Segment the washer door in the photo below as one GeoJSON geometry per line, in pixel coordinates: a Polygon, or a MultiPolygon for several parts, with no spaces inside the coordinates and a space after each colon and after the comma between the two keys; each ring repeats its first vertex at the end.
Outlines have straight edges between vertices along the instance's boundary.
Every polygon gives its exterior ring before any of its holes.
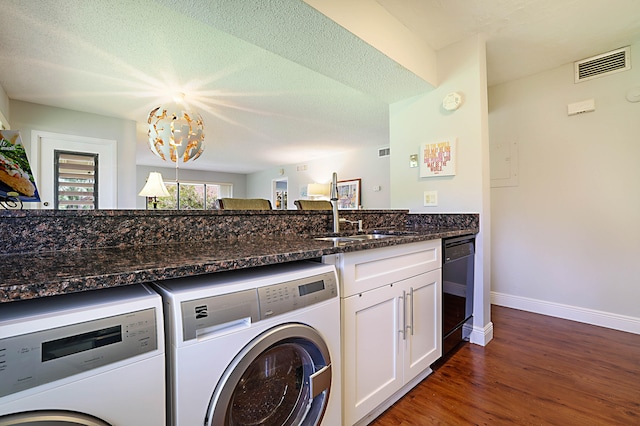
{"type": "Polygon", "coordinates": [[[109,424],[94,417],[80,413],[58,410],[42,410],[40,411],[34,411],[12,414],[0,417],[0,426],[16,426],[20,425],[27,426],[110,426],[109,424]]]}
{"type": "Polygon", "coordinates": [[[236,357],[226,370],[217,386],[211,399],[205,421],[207,426],[253,426],[318,425],[325,411],[331,384],[331,363],[328,349],[322,338],[316,330],[306,325],[296,323],[280,325],[265,332],[250,342],[236,357]]]}

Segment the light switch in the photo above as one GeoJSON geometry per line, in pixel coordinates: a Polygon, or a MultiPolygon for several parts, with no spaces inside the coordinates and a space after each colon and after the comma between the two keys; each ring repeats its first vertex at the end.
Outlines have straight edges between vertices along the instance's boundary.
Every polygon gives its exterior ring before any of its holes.
{"type": "Polygon", "coordinates": [[[424,194],[424,206],[426,207],[430,207],[437,206],[438,204],[438,195],[437,191],[425,191],[424,194]]]}

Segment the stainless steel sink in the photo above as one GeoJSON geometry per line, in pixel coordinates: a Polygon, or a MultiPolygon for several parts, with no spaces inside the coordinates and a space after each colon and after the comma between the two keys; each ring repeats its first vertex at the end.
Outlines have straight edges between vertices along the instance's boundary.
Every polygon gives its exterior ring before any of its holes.
{"type": "Polygon", "coordinates": [[[338,236],[333,236],[329,237],[319,237],[315,238],[315,240],[324,241],[329,241],[334,243],[334,245],[338,246],[342,246],[351,243],[362,241],[362,239],[358,239],[350,237],[338,236]]]}
{"type": "Polygon", "coordinates": [[[333,242],[337,246],[342,246],[347,244],[366,241],[397,236],[398,235],[376,234],[357,234],[359,235],[339,236],[319,237],[315,238],[316,240],[333,242]]]}
{"type": "Polygon", "coordinates": [[[380,234],[376,234],[369,234],[353,235],[347,236],[347,238],[351,238],[359,240],[368,240],[379,239],[384,238],[395,237],[398,235],[380,234]]]}
{"type": "Polygon", "coordinates": [[[317,237],[315,238],[316,240],[327,241],[339,242],[344,241],[357,241],[357,239],[352,237],[336,236],[331,236],[329,237],[317,237]]]}

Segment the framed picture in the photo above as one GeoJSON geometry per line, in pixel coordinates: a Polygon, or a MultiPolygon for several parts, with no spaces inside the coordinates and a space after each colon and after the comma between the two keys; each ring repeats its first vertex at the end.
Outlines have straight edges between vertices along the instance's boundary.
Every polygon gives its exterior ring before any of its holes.
{"type": "Polygon", "coordinates": [[[444,141],[432,143],[426,143],[421,146],[420,171],[420,177],[452,176],[456,174],[456,140],[444,141]]]}
{"type": "Polygon", "coordinates": [[[361,203],[361,179],[351,179],[353,180],[337,181],[338,197],[338,209],[358,209],[361,203]]]}
{"type": "Polygon", "coordinates": [[[0,200],[4,201],[9,200],[20,202],[39,202],[40,198],[35,181],[19,131],[5,130],[0,130],[0,172],[0,200]]]}

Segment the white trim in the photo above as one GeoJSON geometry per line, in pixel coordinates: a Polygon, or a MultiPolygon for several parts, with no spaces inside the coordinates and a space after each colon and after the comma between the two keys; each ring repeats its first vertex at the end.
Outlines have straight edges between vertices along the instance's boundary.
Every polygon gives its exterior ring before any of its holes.
{"type": "MultiPolygon", "coordinates": [[[[471,331],[469,335],[470,343],[476,344],[482,346],[486,346],[493,338],[493,324],[494,323],[490,322],[483,327],[478,327],[474,326],[472,327],[468,327],[471,331]]],[[[466,324],[464,327],[467,327],[466,324]]]]}
{"type": "Polygon", "coordinates": [[[109,162],[99,162],[99,168],[101,176],[110,176],[109,181],[102,180],[100,184],[99,208],[104,209],[116,209],[118,200],[117,193],[118,186],[117,163],[118,159],[117,152],[117,141],[115,140],[49,132],[37,130],[31,130],[31,146],[29,158],[35,181],[41,184],[38,188],[43,201],[40,207],[52,208],[51,201],[47,207],[46,197],[51,195],[42,190],[43,186],[40,178],[43,173],[41,157],[43,155],[42,148],[42,139],[55,139],[71,143],[76,143],[85,145],[90,152],[97,150],[107,153],[111,157],[109,162]]]}
{"type": "Polygon", "coordinates": [[[491,303],[496,305],[508,307],[536,313],[580,322],[627,332],[636,334],[640,334],[640,318],[574,306],[567,305],[495,292],[491,292],[491,303]]]}
{"type": "MultiPolygon", "coordinates": [[[[85,143],[92,143],[96,145],[110,147],[113,151],[114,158],[117,158],[117,141],[109,139],[104,139],[58,133],[36,130],[32,130],[31,133],[30,162],[33,174],[39,173],[39,163],[41,139],[45,138],[62,139],[67,141],[85,143]]],[[[39,178],[39,176],[35,176],[35,178],[39,178]]]]}

